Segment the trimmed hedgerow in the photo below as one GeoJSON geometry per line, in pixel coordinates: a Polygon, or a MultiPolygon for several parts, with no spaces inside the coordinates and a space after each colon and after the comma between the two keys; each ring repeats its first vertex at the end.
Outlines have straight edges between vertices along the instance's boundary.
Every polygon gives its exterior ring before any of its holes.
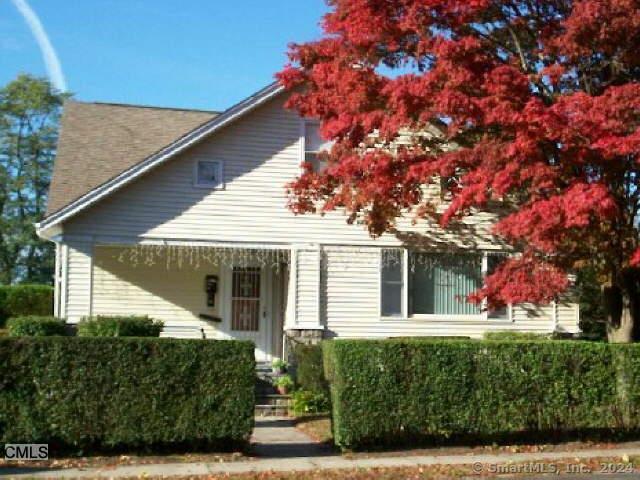
{"type": "Polygon", "coordinates": [[[640,425],[640,345],[615,345],[584,342],[492,342],[367,340],[353,341],[337,341],[325,342],[323,348],[326,374],[331,386],[332,414],[335,443],[343,448],[357,448],[375,445],[395,445],[411,442],[436,442],[461,440],[506,441],[516,438],[531,439],[570,438],[575,436],[638,432],[640,425]]]}
{"type": "Polygon", "coordinates": [[[543,341],[552,339],[553,334],[547,333],[522,332],[516,331],[489,331],[484,334],[484,340],[501,341],[543,341]]]}
{"type": "Polygon", "coordinates": [[[24,336],[38,337],[53,336],[61,336],[65,335],[65,321],[51,316],[24,316],[11,318],[7,322],[7,329],[9,336],[15,337],[24,336]]]}
{"type": "Polygon", "coordinates": [[[90,337],[159,337],[163,327],[163,322],[154,320],[147,316],[135,316],[106,316],[86,317],[78,324],[77,331],[77,336],[90,337]]]}
{"type": "Polygon", "coordinates": [[[293,394],[293,409],[295,414],[314,413],[328,412],[330,403],[329,387],[324,374],[322,348],[320,344],[314,345],[299,344],[295,346],[293,351],[296,364],[295,373],[296,385],[299,390],[293,394]]]}
{"type": "Polygon", "coordinates": [[[243,447],[249,439],[253,425],[255,365],[253,344],[249,342],[132,338],[0,338],[0,443],[48,443],[53,453],[132,450],[161,451],[228,449],[243,447]]]}
{"type": "Polygon", "coordinates": [[[321,345],[311,345],[299,344],[294,347],[294,355],[296,363],[295,373],[297,386],[303,390],[315,393],[324,393],[328,394],[328,385],[324,375],[322,349],[321,345]]]}
{"type": "Polygon", "coordinates": [[[22,285],[0,285],[0,326],[3,325],[8,318],[13,317],[33,315],[38,316],[44,316],[51,315],[53,311],[53,287],[46,285],[33,285],[26,284],[22,285]]]}

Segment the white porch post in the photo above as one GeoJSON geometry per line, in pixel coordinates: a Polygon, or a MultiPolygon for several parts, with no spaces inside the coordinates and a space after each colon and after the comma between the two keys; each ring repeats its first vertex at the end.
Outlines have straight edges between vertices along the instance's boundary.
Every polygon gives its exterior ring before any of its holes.
{"type": "Polygon", "coordinates": [[[287,290],[287,299],[285,316],[284,327],[285,331],[295,328],[296,322],[296,311],[297,289],[297,275],[298,265],[297,256],[298,252],[297,247],[293,246],[290,251],[290,263],[287,290]]]}

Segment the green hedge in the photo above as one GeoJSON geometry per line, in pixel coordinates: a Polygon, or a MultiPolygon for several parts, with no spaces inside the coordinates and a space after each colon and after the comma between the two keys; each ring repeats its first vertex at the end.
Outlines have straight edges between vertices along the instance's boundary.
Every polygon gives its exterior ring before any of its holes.
{"type": "Polygon", "coordinates": [[[253,426],[255,365],[253,344],[249,342],[129,338],[106,338],[51,337],[47,338],[0,338],[0,443],[48,443],[54,453],[133,450],[162,451],[229,449],[243,447],[249,439],[253,426]]]}
{"type": "Polygon", "coordinates": [[[329,411],[330,407],[330,400],[329,387],[324,374],[322,349],[321,345],[313,345],[297,344],[294,348],[293,352],[296,364],[295,373],[296,385],[299,390],[293,394],[293,410],[296,415],[314,413],[323,413],[329,411]]]}
{"type": "Polygon", "coordinates": [[[53,287],[46,285],[0,285],[0,327],[9,317],[14,317],[31,315],[44,316],[51,315],[53,311],[53,296],[54,292],[53,287]]]}
{"type": "Polygon", "coordinates": [[[615,345],[584,342],[523,342],[401,341],[393,340],[371,341],[337,341],[325,342],[323,348],[326,374],[331,386],[333,430],[336,444],[344,448],[357,448],[375,445],[396,445],[410,442],[433,443],[460,441],[511,441],[517,439],[553,439],[637,433],[640,426],[640,345],[615,345]]]}
{"type": "Polygon", "coordinates": [[[523,332],[515,331],[489,331],[484,334],[484,340],[503,341],[540,341],[551,340],[554,334],[546,333],[523,332]]]}
{"type": "Polygon", "coordinates": [[[65,336],[65,321],[51,316],[24,316],[11,318],[7,322],[7,328],[9,336],[15,337],[26,336],[34,336],[38,337],[51,336],[65,336]]]}
{"type": "Polygon", "coordinates": [[[154,320],[147,316],[98,316],[85,318],[78,324],[77,332],[78,336],[91,337],[159,337],[163,327],[163,322],[154,320]]]}
{"type": "Polygon", "coordinates": [[[300,389],[314,393],[326,393],[328,396],[329,388],[324,374],[322,348],[321,345],[311,345],[299,344],[294,347],[294,354],[296,365],[295,371],[296,383],[300,389]]]}

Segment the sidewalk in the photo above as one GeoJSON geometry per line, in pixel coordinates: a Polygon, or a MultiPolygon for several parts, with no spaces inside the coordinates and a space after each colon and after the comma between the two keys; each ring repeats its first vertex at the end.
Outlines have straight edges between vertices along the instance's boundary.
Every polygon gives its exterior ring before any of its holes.
{"type": "Polygon", "coordinates": [[[0,478],[113,478],[155,476],[177,476],[244,473],[249,472],[288,471],[305,471],[323,469],[347,469],[381,467],[410,467],[440,465],[460,465],[476,463],[487,464],[501,464],[511,462],[574,460],[603,457],[640,456],[640,446],[623,448],[549,452],[412,456],[359,458],[346,458],[329,450],[295,429],[291,420],[278,418],[256,419],[256,429],[252,439],[254,453],[261,458],[225,463],[184,463],[122,466],[113,468],[76,469],[56,470],[30,469],[0,469],[0,478]]]}

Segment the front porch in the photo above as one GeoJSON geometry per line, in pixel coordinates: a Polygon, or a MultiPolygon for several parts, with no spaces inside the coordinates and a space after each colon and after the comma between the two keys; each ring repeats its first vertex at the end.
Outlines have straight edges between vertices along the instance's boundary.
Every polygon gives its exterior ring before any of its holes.
{"type": "MultiPolygon", "coordinates": [[[[71,323],[76,323],[84,316],[109,315],[148,315],[165,323],[163,337],[215,339],[243,339],[253,341],[256,346],[256,360],[262,363],[285,357],[285,331],[290,330],[299,334],[296,308],[316,308],[298,297],[305,292],[299,286],[306,274],[298,271],[298,247],[287,246],[235,245],[208,245],[164,242],[131,245],[102,243],[69,246],[65,244],[60,246],[61,280],[58,285],[56,313],[71,323]],[[78,288],[75,284],[84,278],[87,284],[84,308],[78,308],[78,288]]],[[[312,270],[318,271],[319,265],[312,270]]]]}

